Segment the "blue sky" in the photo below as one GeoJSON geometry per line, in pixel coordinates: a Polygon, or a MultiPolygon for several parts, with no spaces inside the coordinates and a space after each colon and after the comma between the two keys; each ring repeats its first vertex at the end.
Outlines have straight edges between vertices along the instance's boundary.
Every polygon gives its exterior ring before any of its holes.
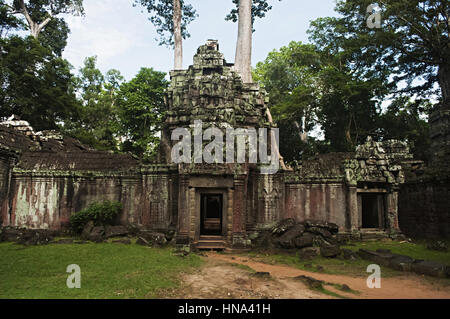
{"type": "MultiPolygon", "coordinates": [[[[159,46],[156,40],[157,34],[153,25],[148,20],[148,14],[139,7],[132,7],[133,0],[84,0],[86,17],[67,17],[67,21],[71,30],[64,55],[72,64],[77,71],[86,56],[98,55],[98,67],[104,72],[112,68],[117,69],[129,80],[138,72],[141,67],[152,67],[157,70],[167,72],[173,67],[173,50],[164,46],[159,46]]],[[[273,10],[268,13],[267,17],[256,22],[253,46],[253,65],[260,61],[264,60],[269,52],[286,45],[292,40],[307,42],[307,31],[310,21],[320,17],[335,15],[334,10],[335,0],[284,0],[280,3],[276,0],[269,0],[273,5],[273,10]]],[[[234,56],[237,32],[237,27],[235,23],[225,21],[224,18],[233,6],[232,0],[190,0],[200,16],[188,27],[192,37],[184,41],[184,67],[187,68],[192,62],[192,58],[197,48],[210,38],[219,40],[221,50],[229,63],[234,61],[234,56]]]]}

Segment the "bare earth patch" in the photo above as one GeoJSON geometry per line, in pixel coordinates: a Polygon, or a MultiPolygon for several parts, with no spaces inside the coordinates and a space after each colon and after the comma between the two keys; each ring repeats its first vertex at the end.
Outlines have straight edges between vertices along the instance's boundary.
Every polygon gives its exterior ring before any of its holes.
{"type": "Polygon", "coordinates": [[[270,278],[266,279],[253,276],[251,272],[237,267],[226,260],[221,260],[210,255],[205,259],[206,263],[203,267],[194,273],[184,275],[182,286],[178,289],[171,292],[167,292],[166,297],[171,298],[194,299],[298,299],[332,298],[310,290],[302,283],[298,281],[270,278]]]}
{"type": "Polygon", "coordinates": [[[184,275],[181,288],[167,293],[166,297],[173,298],[200,299],[225,299],[229,298],[236,299],[329,299],[334,297],[316,290],[312,290],[303,283],[295,278],[302,275],[326,282],[323,287],[328,291],[347,298],[372,299],[450,299],[450,288],[431,284],[418,275],[408,274],[400,277],[382,278],[381,289],[369,289],[366,284],[366,277],[357,277],[314,273],[283,265],[271,265],[244,257],[211,253],[204,258],[206,262],[204,266],[194,273],[184,275]],[[272,277],[267,279],[254,276],[251,270],[258,272],[269,272],[272,277]],[[351,288],[353,292],[345,292],[339,289],[335,285],[345,285],[351,288]]]}

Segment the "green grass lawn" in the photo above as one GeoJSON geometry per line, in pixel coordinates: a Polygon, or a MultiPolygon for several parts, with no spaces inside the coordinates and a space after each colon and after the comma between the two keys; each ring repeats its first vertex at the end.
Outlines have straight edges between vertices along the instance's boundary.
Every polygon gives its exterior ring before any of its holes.
{"type": "Polygon", "coordinates": [[[44,246],[32,246],[26,247],[10,243],[0,243],[0,298],[138,298],[157,298],[159,293],[165,289],[178,287],[181,272],[187,272],[202,264],[201,258],[192,254],[186,257],[181,257],[174,255],[171,249],[160,249],[134,245],[112,244],[108,243],[98,244],[52,244],[44,246]],[[67,289],[66,280],[70,274],[65,272],[69,264],[78,264],[81,269],[81,289],[67,289]]]}

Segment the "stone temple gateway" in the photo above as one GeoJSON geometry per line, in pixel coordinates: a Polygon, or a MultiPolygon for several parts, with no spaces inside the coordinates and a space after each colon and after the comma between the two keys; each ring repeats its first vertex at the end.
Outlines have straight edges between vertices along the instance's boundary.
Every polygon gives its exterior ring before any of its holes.
{"type": "Polygon", "coordinates": [[[298,221],[319,220],[337,224],[341,232],[358,237],[369,236],[375,232],[393,236],[399,233],[398,216],[398,194],[400,185],[404,182],[403,167],[411,161],[408,145],[397,141],[375,142],[369,139],[352,153],[327,154],[301,163],[298,167],[279,170],[276,174],[262,174],[259,165],[250,163],[176,164],[172,162],[171,151],[175,143],[170,137],[174,129],[184,127],[192,130],[194,121],[201,120],[204,128],[214,126],[220,129],[233,128],[272,128],[266,116],[267,100],[264,92],[255,84],[243,84],[239,76],[225,60],[216,41],[211,40],[199,48],[189,69],[172,72],[166,102],[168,111],[163,131],[159,164],[145,165],[127,155],[120,155],[92,150],[73,139],[46,132],[35,133],[24,121],[13,120],[0,124],[0,223],[4,226],[53,229],[61,229],[68,226],[70,215],[94,202],[113,200],[122,202],[124,209],[117,222],[159,232],[176,231],[176,244],[197,247],[232,247],[239,248],[251,246],[261,231],[284,219],[292,218],[298,221]]]}

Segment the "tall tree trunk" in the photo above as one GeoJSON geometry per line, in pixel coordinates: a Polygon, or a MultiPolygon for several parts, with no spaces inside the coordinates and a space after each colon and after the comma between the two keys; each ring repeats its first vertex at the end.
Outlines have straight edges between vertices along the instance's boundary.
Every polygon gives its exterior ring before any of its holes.
{"type": "Polygon", "coordinates": [[[236,49],[235,66],[235,70],[241,75],[243,83],[252,83],[251,63],[252,47],[252,0],[240,0],[239,9],[238,37],[236,49]]]}
{"type": "Polygon", "coordinates": [[[302,126],[296,121],[294,121],[294,125],[295,125],[298,131],[298,134],[301,141],[305,143],[307,142],[307,135],[306,128],[305,117],[303,117],[302,120],[302,126]]]}
{"type": "Polygon", "coordinates": [[[438,76],[439,84],[441,89],[442,95],[443,105],[445,105],[450,108],[450,66],[448,64],[444,64],[439,66],[438,76]]]}
{"type": "Polygon", "coordinates": [[[31,18],[24,2],[24,0],[19,0],[20,9],[20,13],[25,17],[29,26],[31,35],[36,39],[37,39],[40,33],[45,26],[51,21],[51,17],[47,18],[41,23],[40,24],[32,20],[32,18],[31,18]]]}
{"type": "Polygon", "coordinates": [[[174,35],[174,70],[179,70],[183,69],[183,59],[182,38],[181,28],[182,18],[182,13],[180,0],[173,0],[173,13],[174,35]]]}

